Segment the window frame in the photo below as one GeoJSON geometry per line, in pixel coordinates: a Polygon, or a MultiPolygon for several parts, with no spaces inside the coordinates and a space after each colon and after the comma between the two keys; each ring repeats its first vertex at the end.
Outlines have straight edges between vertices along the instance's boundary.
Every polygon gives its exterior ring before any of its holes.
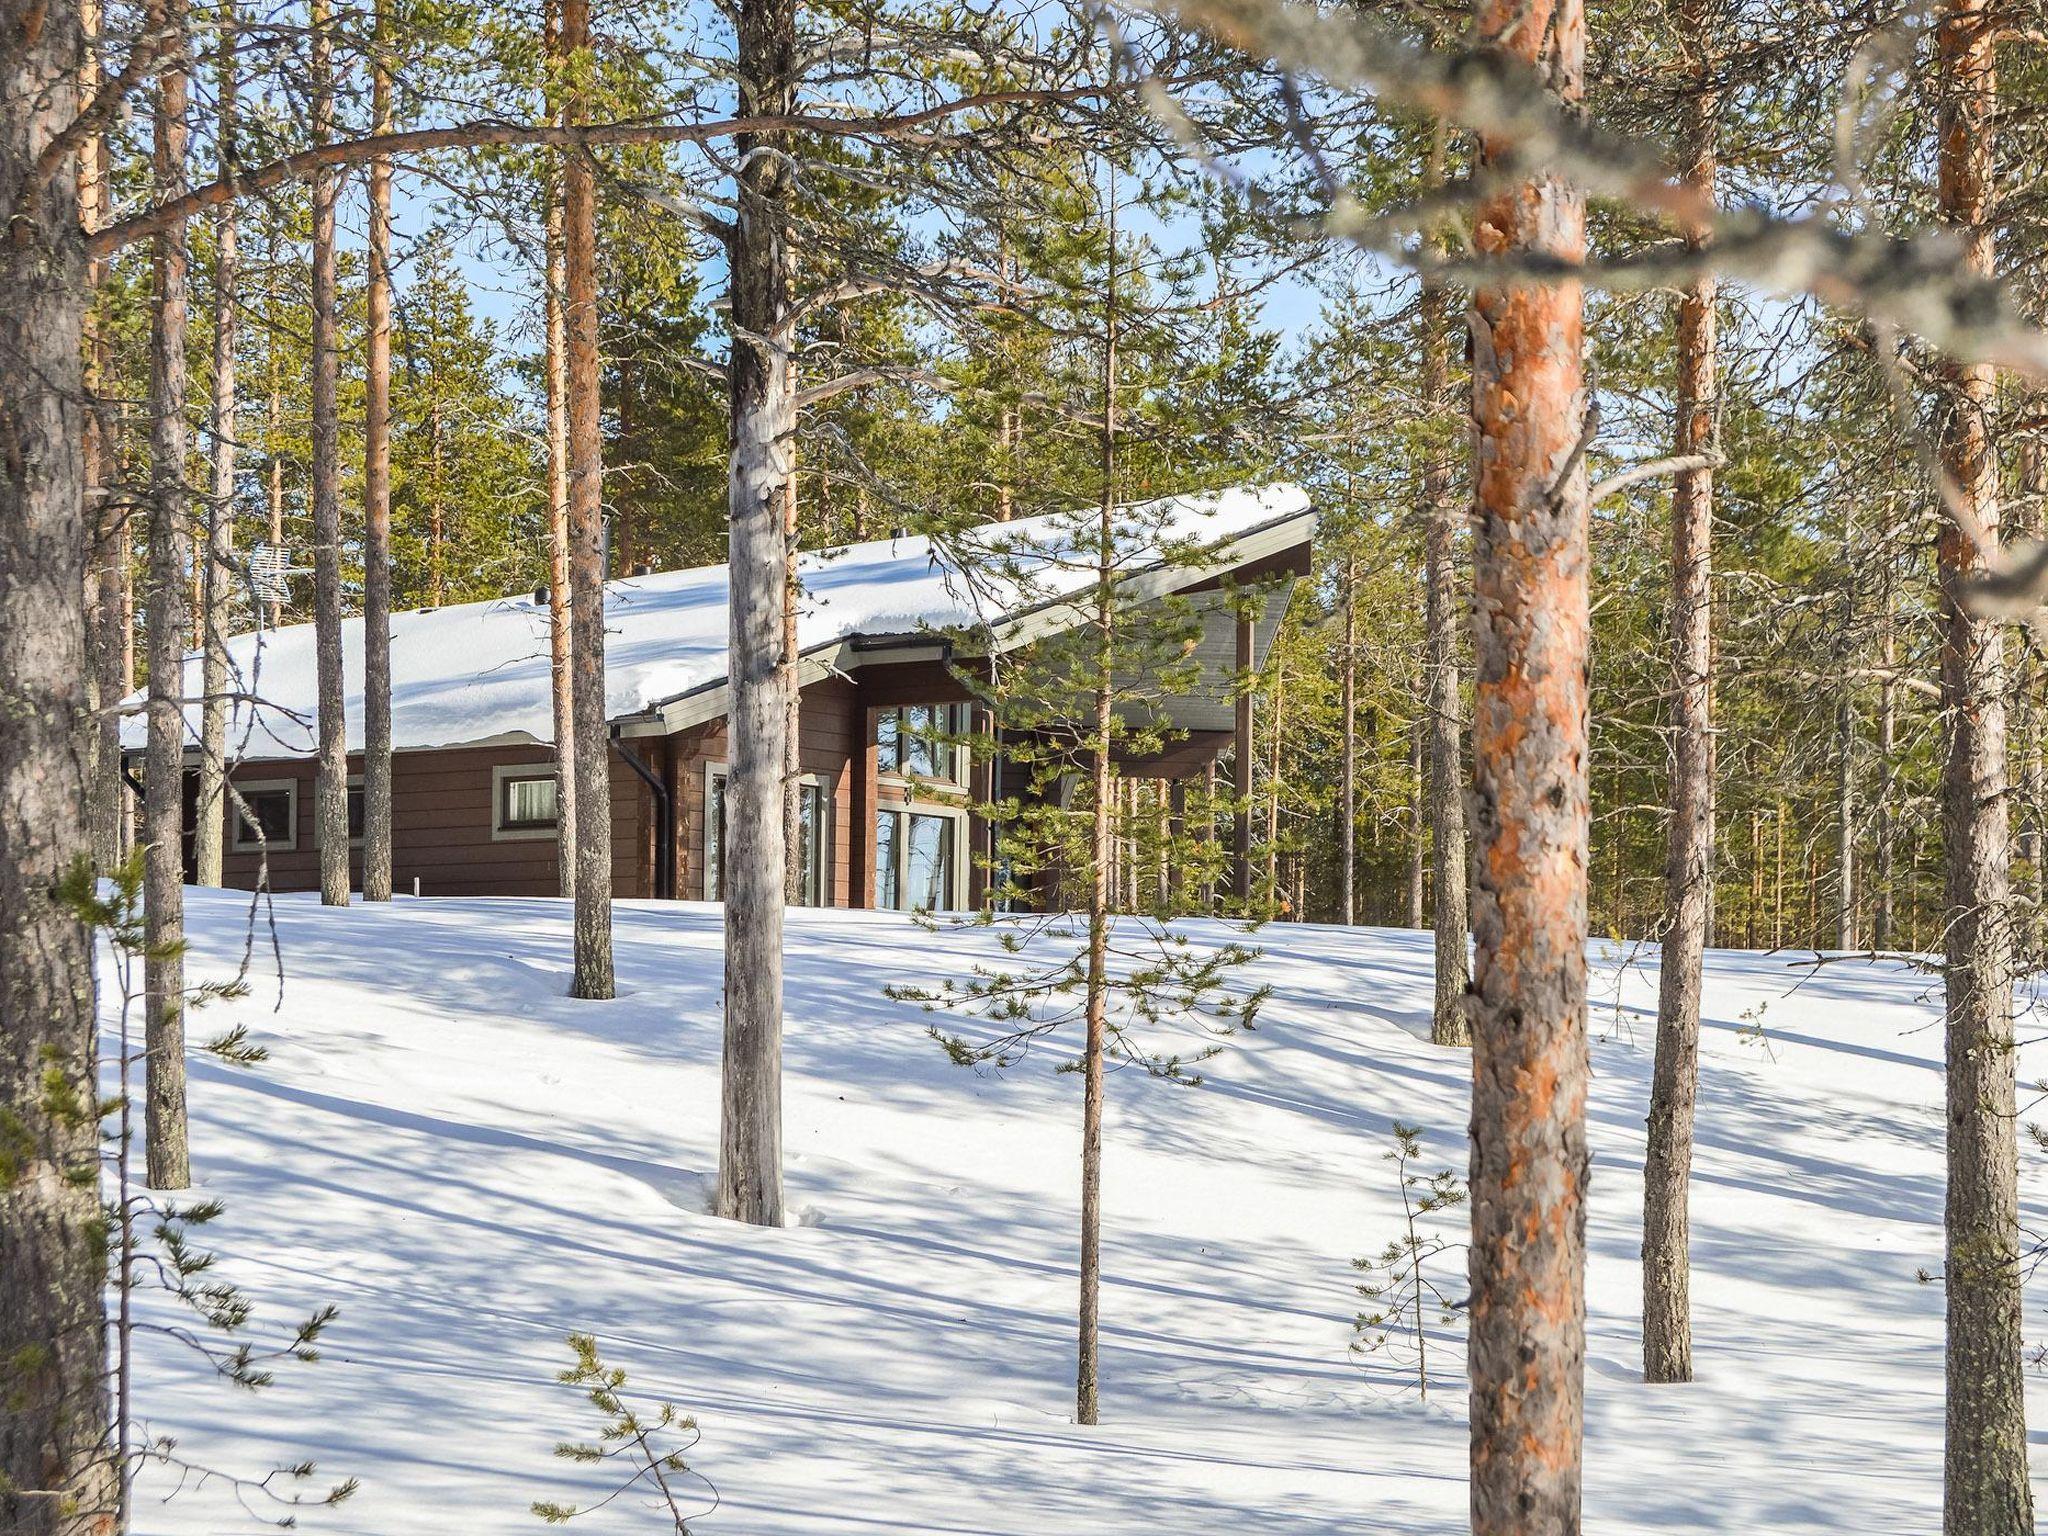
{"type": "Polygon", "coordinates": [[[282,791],[288,795],[290,834],[282,839],[243,838],[243,831],[249,824],[231,795],[227,800],[226,809],[230,821],[228,853],[257,855],[296,851],[298,847],[299,807],[299,777],[287,777],[267,780],[233,781],[233,790],[246,800],[251,796],[282,791]]]}
{"type": "Polygon", "coordinates": [[[545,825],[507,825],[504,820],[507,781],[541,779],[557,781],[553,765],[526,763],[493,765],[490,816],[492,841],[556,841],[560,834],[560,806],[558,781],[555,820],[545,825]]]}
{"type": "MultiPolygon", "coordinates": [[[[895,840],[893,877],[899,896],[907,882],[910,852],[908,818],[919,816],[942,818],[951,824],[951,853],[948,862],[948,882],[951,886],[952,905],[927,910],[956,912],[967,910],[970,868],[969,829],[973,817],[965,806],[943,801],[908,801],[879,803],[873,811],[876,819],[875,842],[878,864],[881,845],[880,819],[889,815],[901,819],[902,830],[895,840]]],[[[901,905],[884,905],[881,870],[872,869],[874,910],[912,912],[922,909],[901,905]]]]}
{"type": "MultiPolygon", "coordinates": [[[[815,851],[814,864],[817,877],[818,901],[794,903],[806,907],[829,908],[834,905],[833,865],[832,852],[837,811],[830,776],[807,772],[799,777],[801,785],[817,790],[819,813],[814,822],[815,851]]],[[[730,776],[729,761],[708,759],[704,766],[701,836],[699,842],[702,879],[702,899],[721,904],[718,876],[723,864],[722,849],[713,847],[719,824],[715,811],[718,786],[730,776]]]]}
{"type": "MultiPolygon", "coordinates": [[[[365,833],[367,828],[367,813],[365,779],[364,774],[357,773],[346,776],[345,793],[347,797],[363,796],[365,833]]],[[[352,833],[347,841],[351,849],[363,848],[365,841],[365,835],[352,833]]],[[[315,847],[321,846],[317,813],[312,828],[312,840],[315,847]]]]}
{"type": "Polygon", "coordinates": [[[971,791],[973,764],[971,748],[963,742],[949,744],[933,742],[934,749],[951,757],[950,773],[924,773],[902,767],[902,743],[906,739],[902,717],[908,710],[958,711],[954,723],[943,728],[946,735],[967,736],[972,728],[972,704],[964,700],[938,703],[913,703],[875,707],[869,729],[876,749],[877,780],[896,785],[927,787],[939,793],[965,794],[971,791]],[[886,717],[895,717],[897,765],[891,766],[883,761],[882,721],[886,717]]]}

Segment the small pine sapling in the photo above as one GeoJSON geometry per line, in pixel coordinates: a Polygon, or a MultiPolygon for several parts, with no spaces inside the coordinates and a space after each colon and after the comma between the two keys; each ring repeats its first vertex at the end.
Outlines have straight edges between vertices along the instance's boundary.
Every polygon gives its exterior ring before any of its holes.
{"type": "Polygon", "coordinates": [[[568,1338],[576,1362],[556,1377],[563,1384],[578,1388],[601,1416],[597,1443],[561,1442],[554,1448],[557,1457],[589,1466],[622,1461],[632,1469],[622,1482],[595,1503],[580,1507],[549,1501],[534,1501],[531,1511],[548,1524],[562,1524],[605,1507],[637,1489],[652,1492],[648,1507],[667,1515],[677,1536],[689,1536],[688,1518],[700,1518],[717,1507],[716,1488],[683,1458],[701,1439],[696,1422],[666,1400],[657,1402],[648,1418],[626,1398],[627,1372],[604,1362],[592,1335],[573,1333],[568,1338]],[[701,1496],[690,1484],[702,1484],[701,1496]]]}
{"type": "MultiPolygon", "coordinates": [[[[1177,502],[1114,506],[1106,479],[1100,503],[1020,532],[981,530],[958,541],[958,569],[1007,592],[1012,607],[1068,610],[1073,622],[1007,654],[989,646],[986,676],[959,673],[993,722],[987,758],[1006,779],[987,812],[994,824],[990,898],[976,921],[997,931],[1005,963],[980,965],[935,987],[889,987],[888,996],[994,1025],[976,1038],[934,1026],[930,1032],[956,1064],[1006,1068],[1048,1036],[1078,1037],[1079,1055],[1059,1068],[1083,1078],[1076,1423],[1099,1423],[1099,1330],[1102,1133],[1106,1072],[1115,1064],[1185,1084],[1201,1081],[1192,1069],[1222,1049],[1215,1037],[1253,1026],[1266,990],[1232,987],[1231,975],[1258,953],[1238,942],[1201,950],[1168,923],[1141,913],[1130,797],[1116,772],[1117,762],[1147,758],[1181,736],[1166,704],[1203,686],[1203,611],[1189,600],[1159,596],[1146,578],[1172,566],[1201,567],[1207,551],[1178,524],[1177,502]],[[1190,1053],[1159,1051],[1145,1037],[1168,1023],[1192,1023],[1206,1035],[1190,1053]],[[1026,876],[1035,876],[1045,914],[1009,914],[1026,876]]],[[[1154,910],[1172,908],[1174,849],[1156,846],[1142,862],[1161,872],[1154,910]]]]}
{"type": "MultiPolygon", "coordinates": [[[[105,1457],[117,1470],[113,1529],[127,1530],[135,1474],[152,1463],[175,1475],[170,1497],[182,1490],[222,1484],[249,1516],[284,1529],[297,1527],[299,1511],[341,1504],[359,1487],[354,1477],[317,1492],[308,1486],[318,1469],[310,1461],[283,1466],[253,1477],[193,1461],[181,1453],[174,1437],[143,1432],[133,1392],[133,1342],[138,1333],[155,1333],[175,1340],[198,1355],[223,1379],[253,1392],[273,1384],[277,1363],[318,1361],[318,1342],[338,1310],[324,1304],[296,1324],[284,1342],[263,1349],[241,1335],[254,1316],[253,1302],[238,1286],[214,1274],[215,1254],[194,1244],[193,1233],[220,1218],[226,1206],[218,1198],[178,1203],[135,1184],[133,1084],[145,1061],[146,1047],[135,1045],[132,1023],[140,996],[137,973],[145,961],[183,951],[182,943],[157,947],[153,956],[143,920],[143,866],[139,852],[110,872],[103,886],[83,859],[74,866],[59,891],[60,901],[109,947],[116,986],[117,1093],[76,1110],[110,1124],[105,1154],[109,1280],[115,1299],[109,1362],[114,1410],[105,1457]],[[182,1306],[196,1322],[143,1322],[135,1314],[136,1293],[152,1283],[182,1306]]],[[[200,1048],[223,1063],[248,1068],[264,1062],[268,1053],[238,1024],[200,1048]]],[[[239,977],[188,988],[178,1003],[182,1011],[247,995],[246,981],[239,977]]]]}
{"type": "Polygon", "coordinates": [[[1377,1257],[1356,1259],[1353,1265],[1367,1276],[1356,1288],[1370,1306],[1355,1318],[1352,1351],[1361,1355],[1380,1353],[1401,1360],[1411,1349],[1420,1396],[1426,1401],[1429,1386],[1427,1336],[1431,1312],[1441,1327],[1455,1323],[1464,1307],[1427,1268],[1433,1260],[1465,1246],[1429,1229],[1428,1223],[1437,1213],[1463,1205],[1468,1197],[1465,1184],[1452,1169],[1423,1174],[1413,1167],[1421,1152],[1421,1130],[1398,1121],[1392,1124],[1393,1145],[1383,1158],[1395,1164],[1403,1208],[1403,1230],[1377,1257]]]}

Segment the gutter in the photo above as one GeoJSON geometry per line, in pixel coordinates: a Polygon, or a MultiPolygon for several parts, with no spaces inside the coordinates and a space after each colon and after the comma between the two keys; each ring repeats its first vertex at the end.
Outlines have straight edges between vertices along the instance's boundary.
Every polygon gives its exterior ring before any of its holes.
{"type": "Polygon", "coordinates": [[[675,899],[676,822],[672,795],[666,783],[623,745],[618,728],[615,724],[608,735],[612,749],[652,791],[657,805],[657,855],[654,872],[654,896],[658,899],[675,899]]]}

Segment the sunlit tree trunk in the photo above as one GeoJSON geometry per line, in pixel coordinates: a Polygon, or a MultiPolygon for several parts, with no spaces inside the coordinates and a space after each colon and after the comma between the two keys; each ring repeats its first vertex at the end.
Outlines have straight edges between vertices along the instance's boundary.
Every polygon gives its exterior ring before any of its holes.
{"type": "Polygon", "coordinates": [[[792,449],[792,471],[785,485],[784,510],[785,554],[786,567],[783,591],[782,644],[786,670],[783,792],[786,868],[785,901],[792,905],[802,902],[803,854],[801,736],[801,694],[795,683],[799,658],[799,616],[801,584],[797,560],[799,544],[799,511],[792,449]]]}
{"type": "MultiPolygon", "coordinates": [[[[85,534],[92,548],[86,572],[88,699],[93,710],[87,792],[95,865],[104,872],[119,862],[129,847],[130,797],[123,780],[119,704],[133,692],[131,616],[128,595],[130,559],[129,517],[124,505],[110,493],[117,471],[114,454],[114,406],[102,398],[111,376],[112,350],[95,301],[106,275],[106,262],[92,259],[87,265],[87,281],[95,300],[86,305],[83,323],[87,411],[82,419],[86,508],[85,534]]],[[[105,224],[110,208],[110,160],[104,132],[89,133],[77,161],[79,223],[90,233],[105,224]]],[[[90,100],[100,87],[96,48],[88,45],[80,77],[79,99],[90,100]]],[[[99,32],[102,12],[97,0],[88,0],[79,7],[80,29],[89,40],[99,32]]]]}
{"type": "MultiPolygon", "coordinates": [[[[375,157],[368,165],[369,208],[364,426],[364,707],[362,891],[365,901],[390,901],[393,881],[391,618],[391,232],[392,164],[388,157],[375,157]]],[[[373,33],[372,100],[373,132],[388,133],[392,125],[389,15],[379,0],[373,33]]]]}
{"type": "MultiPolygon", "coordinates": [[[[1645,1164],[1643,1263],[1644,1373],[1648,1382],[1686,1382],[1693,1377],[1690,1296],[1689,1180],[1694,1146],[1703,955],[1709,939],[1716,840],[1712,734],[1713,606],[1712,576],[1713,470],[1683,470],[1674,480],[1671,511],[1670,701],[1672,742],[1658,1013],[1645,1164]]],[[[1678,303],[1674,453],[1684,457],[1714,448],[1717,382],[1717,283],[1705,272],[1685,286],[1678,303]]],[[[1682,183],[1706,200],[1715,197],[1718,98],[1697,81],[1689,92],[1684,142],[1692,148],[1682,183]]],[[[1712,0],[1689,0],[1686,34],[1705,48],[1712,0]]],[[[1687,238],[1697,245],[1704,233],[1694,227],[1687,238]]]]}
{"type": "MultiPolygon", "coordinates": [[[[567,434],[569,477],[571,679],[576,805],[573,996],[607,1000],[615,994],[612,943],[612,834],[605,682],[602,444],[595,188],[593,167],[585,154],[570,154],[564,169],[564,244],[567,434]]],[[[572,64],[591,49],[589,0],[562,0],[561,47],[572,64]]],[[[581,91],[571,91],[567,105],[573,121],[583,117],[581,91]]]]}
{"type": "MultiPolygon", "coordinates": [[[[1448,454],[1433,449],[1423,483],[1425,530],[1425,645],[1427,730],[1426,770],[1433,881],[1434,985],[1431,1039],[1441,1045],[1466,1045],[1471,1038],[1463,1002],[1468,984],[1467,834],[1465,825],[1461,687],[1457,637],[1459,611],[1454,536],[1466,513],[1448,454]]],[[[1450,407],[1450,357],[1454,337],[1448,291],[1431,281],[1422,291],[1425,400],[1434,408],[1450,407]]]]}
{"type": "MultiPolygon", "coordinates": [[[[1424,925],[1426,906],[1426,873],[1428,862],[1427,804],[1428,786],[1425,749],[1428,726],[1426,718],[1418,717],[1410,723],[1408,735],[1408,763],[1410,779],[1409,836],[1406,899],[1406,926],[1418,929],[1424,925]]],[[[1422,684],[1420,691],[1427,699],[1427,681],[1418,679],[1422,684]]]]}
{"type": "Polygon", "coordinates": [[[9,1111],[8,1145],[22,1150],[17,1175],[0,1181],[0,1359],[8,1362],[7,1402],[0,1414],[0,1529],[28,1536],[71,1536],[80,1526],[46,1490],[58,1490],[90,1518],[110,1523],[118,1500],[108,1436],[102,1298],[106,1275],[105,1215],[99,1184],[99,1123],[74,1107],[94,1102],[96,1024],[90,934],[56,892],[67,873],[91,852],[81,735],[86,709],[84,588],[89,537],[84,520],[84,312],[88,275],[77,211],[77,167],[66,158],[43,174],[37,162],[78,112],[87,36],[76,4],[0,0],[10,87],[0,94],[0,226],[0,355],[0,485],[0,694],[11,714],[0,734],[0,1101],[9,1111]]]}
{"type": "MultiPolygon", "coordinates": [[[[1999,471],[1991,430],[1997,376],[1989,364],[1951,364],[1940,369],[1946,393],[1938,429],[1941,464],[1956,504],[1937,542],[1941,629],[1940,680],[1945,752],[1942,787],[1946,896],[1943,930],[1948,1122],[1945,1283],[1947,1321],[1944,1529],[1948,1536],[2016,1536],[2034,1531],[2025,1421],[2016,1124],[2004,642],[2000,628],[1969,613],[1965,590],[1997,539],[1999,471]]],[[[1946,0],[1938,26],[1937,205],[1943,221],[1963,234],[1969,271],[1992,274],[1994,51],[1999,19],[1987,0],[1946,0]]]]}
{"type": "MultiPolygon", "coordinates": [[[[282,379],[278,364],[278,350],[273,340],[267,351],[268,395],[266,411],[266,448],[269,460],[266,481],[267,509],[267,537],[271,549],[282,553],[284,546],[284,480],[282,379]]],[[[266,606],[266,625],[272,629],[280,628],[283,617],[283,585],[281,581],[274,587],[266,606]]]]}
{"type": "MultiPolygon", "coordinates": [[[[215,256],[212,423],[213,484],[205,524],[207,534],[201,567],[202,722],[194,839],[197,884],[218,887],[223,877],[229,667],[226,643],[229,625],[228,604],[234,593],[232,562],[236,497],[238,383],[236,371],[239,260],[237,205],[231,200],[222,204],[215,217],[215,256]]],[[[220,12],[216,122],[224,177],[234,174],[237,46],[234,0],[223,0],[220,12]]]]}
{"type": "Polygon", "coordinates": [[[1890,609],[1891,595],[1887,584],[1880,634],[1880,673],[1876,729],[1877,779],[1872,809],[1872,826],[1874,846],[1872,944],[1878,950],[1890,949],[1894,941],[1894,883],[1896,879],[1892,804],[1896,729],[1896,688],[1892,673],[1896,663],[1895,623],[1890,609]]]}
{"type": "MultiPolygon", "coordinates": [[[[190,512],[187,484],[187,280],[189,260],[185,225],[177,221],[154,239],[149,401],[151,422],[149,572],[147,643],[149,676],[144,815],[146,944],[145,975],[146,1016],[145,1131],[147,1178],[154,1189],[182,1189],[190,1183],[184,1033],[182,800],[185,720],[183,706],[190,512]]],[[[166,46],[160,58],[153,141],[154,184],[162,198],[181,196],[186,185],[188,83],[187,15],[181,3],[165,9],[166,46]]]]}
{"type": "MultiPolygon", "coordinates": [[[[347,810],[347,736],[343,666],[341,545],[336,213],[341,177],[335,168],[316,169],[312,183],[311,362],[311,464],[317,712],[315,825],[322,904],[347,906],[350,893],[350,845],[347,810]]],[[[312,52],[312,126],[316,142],[332,141],[336,130],[332,50],[332,11],[328,0],[311,0],[312,52]]]]}
{"type": "MultiPolygon", "coordinates": [[[[562,172],[558,162],[551,165],[546,196],[545,342],[546,418],[550,569],[549,586],[551,684],[555,741],[558,893],[566,897],[574,895],[577,860],[574,730],[570,617],[570,569],[565,239],[562,202],[562,172]]],[[[561,0],[546,0],[545,48],[559,70],[561,0]]],[[[559,104],[550,108],[551,119],[560,119],[559,104]]],[[[551,83],[551,93],[559,97],[559,85],[551,83]]]]}
{"type": "MultiPolygon", "coordinates": [[[[1474,1056],[1470,1247],[1471,1508],[1473,1536],[1565,1536],[1580,1529],[1586,1191],[1587,684],[1589,627],[1582,288],[1570,282],[1478,289],[1471,304],[1475,462],[1473,795],[1475,968],[1470,1003],[1474,1056]]],[[[1566,105],[1581,99],[1586,28],[1579,0],[1482,0],[1475,13],[1477,44],[1534,65],[1566,105]]],[[[1481,254],[1535,253],[1568,263],[1584,257],[1585,203],[1564,180],[1549,174],[1493,193],[1475,209],[1474,245],[1481,254]]],[[[1514,145],[1483,137],[1481,166],[1498,164],[1514,145]]]]}
{"type": "Polygon", "coordinates": [[[1103,413],[1100,443],[1102,479],[1099,505],[1093,610],[1095,679],[1090,735],[1092,750],[1092,800],[1089,839],[1088,933],[1084,1004],[1084,1082],[1076,1421],[1084,1426],[1099,1423],[1102,1132],[1105,1095],[1108,946],[1111,900],[1110,867],[1116,830],[1111,812],[1113,787],[1115,622],[1115,478],[1117,465],[1118,399],[1117,227],[1115,182],[1112,172],[1108,198],[1108,264],[1104,290],[1103,413]]]}
{"type": "Polygon", "coordinates": [[[1356,923],[1357,852],[1356,801],[1357,722],[1356,717],[1356,561],[1348,555],[1344,566],[1343,617],[1343,652],[1340,675],[1341,749],[1338,809],[1340,888],[1339,921],[1347,927],[1356,923]]]}
{"type": "MultiPolygon", "coordinates": [[[[729,248],[733,341],[729,362],[732,437],[729,478],[730,566],[730,737],[725,860],[725,1026],[720,1159],[716,1208],[726,1218],[773,1226],[783,1221],[781,1086],[784,912],[787,869],[784,786],[791,672],[785,661],[783,618],[787,576],[786,497],[796,422],[786,331],[790,281],[787,217],[790,167],[775,136],[739,137],[738,214],[729,248]]],[[[795,0],[742,0],[738,24],[739,111],[744,115],[781,115],[793,103],[797,65],[795,0]]]]}

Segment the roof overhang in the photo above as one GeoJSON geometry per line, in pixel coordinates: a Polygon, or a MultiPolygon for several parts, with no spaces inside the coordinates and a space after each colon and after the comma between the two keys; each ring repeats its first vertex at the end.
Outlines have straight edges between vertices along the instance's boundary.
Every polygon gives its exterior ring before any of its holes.
{"type": "MultiPolygon", "coordinates": [[[[1312,543],[1318,516],[1312,505],[1225,540],[1196,559],[1181,563],[1155,565],[1123,577],[1120,586],[1130,601],[1145,602],[1203,585],[1312,543]]],[[[798,659],[799,690],[834,676],[849,678],[865,665],[952,660],[957,648],[950,636],[936,632],[844,636],[806,652],[798,659]]],[[[719,679],[639,713],[613,721],[614,734],[627,738],[669,735],[725,717],[731,708],[729,679],[719,679]]],[[[1073,627],[1087,617],[1083,599],[1058,597],[990,625],[985,643],[995,653],[1007,652],[1073,627]]]]}

